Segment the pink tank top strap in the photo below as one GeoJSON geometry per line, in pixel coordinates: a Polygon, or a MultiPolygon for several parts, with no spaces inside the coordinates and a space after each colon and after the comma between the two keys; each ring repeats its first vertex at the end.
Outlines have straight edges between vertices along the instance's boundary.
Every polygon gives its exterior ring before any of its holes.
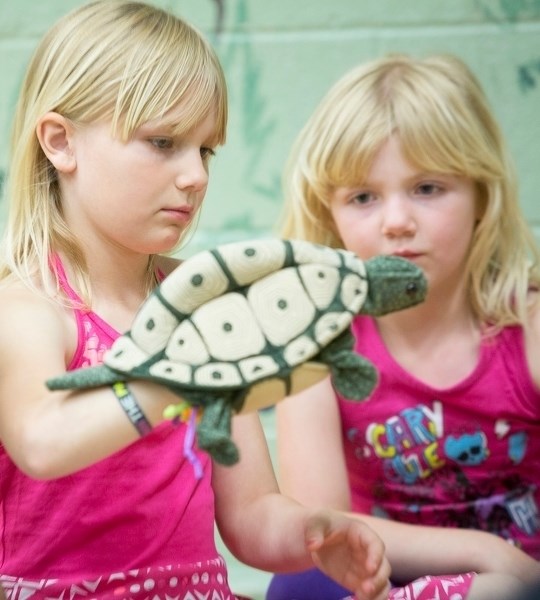
{"type": "Polygon", "coordinates": [[[51,257],[49,262],[52,270],[55,274],[58,280],[60,288],[68,298],[76,303],[80,303],[82,306],[82,300],[69,284],[65,271],[64,267],[60,258],[58,254],[54,253],[51,257]]]}
{"type": "Polygon", "coordinates": [[[64,267],[59,256],[55,253],[51,258],[51,267],[57,276],[60,288],[63,292],[73,303],[73,309],[78,331],[78,340],[76,349],[67,369],[72,370],[83,367],[96,365],[101,363],[103,354],[121,334],[90,309],[84,308],[84,302],[68,282],[64,267]]]}
{"type": "MultiPolygon", "coordinates": [[[[65,270],[59,255],[53,254],[50,260],[51,268],[56,275],[61,291],[72,301],[78,332],[78,340],[77,347],[67,369],[72,370],[79,368],[101,364],[103,354],[121,334],[112,327],[97,314],[89,309],[84,307],[84,303],[78,294],[69,284],[65,270]]],[[[164,273],[158,269],[157,274],[158,281],[162,281],[165,277],[164,273]]]]}

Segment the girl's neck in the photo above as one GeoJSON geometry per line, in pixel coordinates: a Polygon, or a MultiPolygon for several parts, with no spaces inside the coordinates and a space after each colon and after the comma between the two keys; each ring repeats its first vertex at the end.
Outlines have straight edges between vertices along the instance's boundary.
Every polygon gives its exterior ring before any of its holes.
{"type": "Polygon", "coordinates": [[[377,326],[382,339],[393,358],[407,371],[418,379],[436,388],[447,388],[460,382],[472,372],[478,363],[482,334],[481,329],[467,301],[455,297],[440,299],[429,298],[424,304],[377,319],[377,326]]]}
{"type": "MultiPolygon", "coordinates": [[[[101,257],[97,254],[87,255],[86,267],[88,283],[90,287],[90,309],[119,331],[124,331],[129,328],[138,309],[149,293],[149,281],[152,275],[148,269],[154,267],[148,256],[141,255],[130,257],[101,257]]],[[[82,295],[70,264],[62,257],[68,280],[78,293],[82,295]]]]}

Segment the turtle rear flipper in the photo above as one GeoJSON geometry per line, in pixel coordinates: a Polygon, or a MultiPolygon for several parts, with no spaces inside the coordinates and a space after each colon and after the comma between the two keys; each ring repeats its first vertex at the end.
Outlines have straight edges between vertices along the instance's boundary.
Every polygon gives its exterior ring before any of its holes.
{"type": "Polygon", "coordinates": [[[201,420],[197,427],[197,439],[199,447],[209,453],[216,462],[226,465],[232,465],[239,461],[239,454],[238,449],[231,438],[231,421],[233,414],[232,407],[232,403],[229,397],[225,397],[216,400],[206,405],[202,414],[201,420]]]}

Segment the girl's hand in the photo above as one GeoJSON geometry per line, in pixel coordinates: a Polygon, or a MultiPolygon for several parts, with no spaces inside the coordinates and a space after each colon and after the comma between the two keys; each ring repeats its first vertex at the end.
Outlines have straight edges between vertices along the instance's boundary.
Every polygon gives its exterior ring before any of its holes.
{"type": "Polygon", "coordinates": [[[354,592],[357,600],[387,600],[389,589],[390,564],[386,558],[382,541],[368,526],[357,520],[349,518],[338,512],[327,510],[313,512],[308,518],[305,527],[305,543],[314,563],[318,568],[341,585],[354,592]]]}

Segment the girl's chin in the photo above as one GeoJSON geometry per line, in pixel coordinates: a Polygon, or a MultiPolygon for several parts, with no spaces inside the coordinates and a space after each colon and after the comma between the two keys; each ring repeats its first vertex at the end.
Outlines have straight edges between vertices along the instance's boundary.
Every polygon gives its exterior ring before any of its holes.
{"type": "Polygon", "coordinates": [[[167,242],[163,242],[154,244],[150,244],[141,252],[149,255],[166,255],[174,252],[179,245],[180,244],[181,236],[177,236],[172,240],[168,239],[167,242]]]}
{"type": "Polygon", "coordinates": [[[171,227],[164,231],[161,239],[157,240],[156,241],[154,254],[171,252],[183,240],[189,237],[189,234],[186,227],[171,227]]]}

